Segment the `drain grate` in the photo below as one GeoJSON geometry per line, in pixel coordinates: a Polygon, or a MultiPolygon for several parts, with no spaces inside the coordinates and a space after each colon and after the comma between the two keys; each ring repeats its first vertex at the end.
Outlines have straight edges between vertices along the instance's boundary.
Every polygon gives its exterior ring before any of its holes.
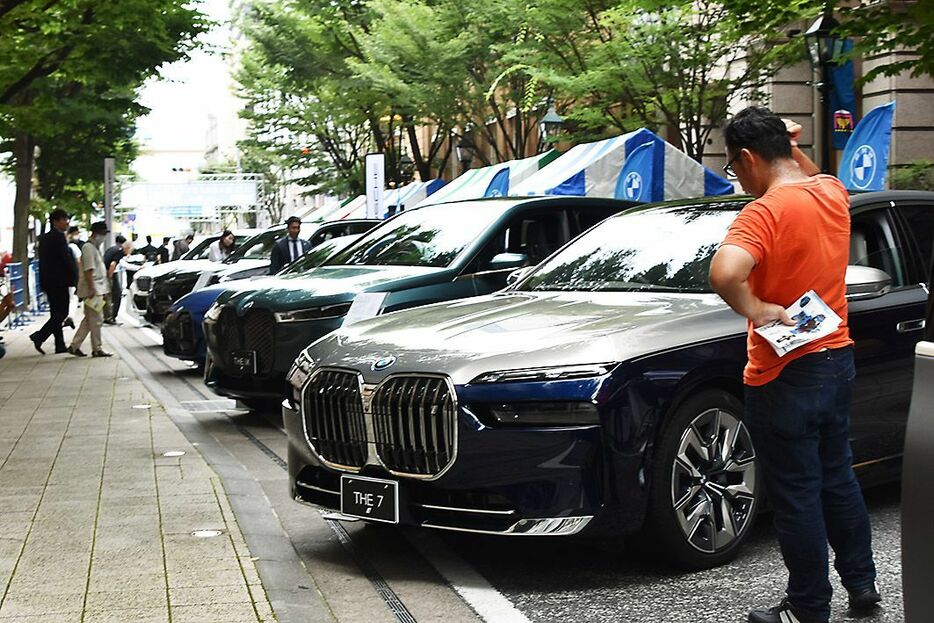
{"type": "Polygon", "coordinates": [[[191,413],[220,413],[244,411],[244,409],[238,406],[236,400],[224,399],[217,399],[213,400],[205,400],[183,401],[179,404],[191,413]]]}

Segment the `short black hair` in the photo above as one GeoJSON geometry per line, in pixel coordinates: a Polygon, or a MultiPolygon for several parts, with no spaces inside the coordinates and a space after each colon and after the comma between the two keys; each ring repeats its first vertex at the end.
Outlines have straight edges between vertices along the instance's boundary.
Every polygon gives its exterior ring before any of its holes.
{"type": "Polygon", "coordinates": [[[189,241],[191,241],[194,239],[194,235],[190,233],[186,235],[185,239],[189,241]]]}
{"type": "Polygon", "coordinates": [[[119,234],[115,237],[115,243],[118,244],[122,244],[126,242],[126,238],[123,235],[119,234]]]}
{"type": "Polygon", "coordinates": [[[79,227],[75,225],[73,225],[68,228],[68,233],[75,233],[79,232],[79,227]]]}
{"type": "Polygon", "coordinates": [[[165,237],[163,237],[163,244],[167,244],[169,242],[171,238],[167,236],[165,237]]]}
{"type": "Polygon", "coordinates": [[[291,216],[284,222],[287,226],[292,224],[293,223],[297,223],[301,224],[301,219],[295,216],[291,216]]]}
{"type": "Polygon", "coordinates": [[[50,222],[64,218],[70,218],[70,216],[65,210],[61,209],[55,209],[50,212],[49,217],[50,222]]]}
{"type": "Polygon", "coordinates": [[[723,130],[726,147],[733,154],[744,148],[756,153],[768,162],[783,158],[791,158],[791,144],[785,124],[777,115],[767,108],[756,106],[751,106],[735,114],[733,118],[728,121],[723,130]]]}
{"type": "Polygon", "coordinates": [[[145,238],[147,242],[147,243],[151,244],[152,240],[152,236],[151,235],[147,235],[145,238]]]}

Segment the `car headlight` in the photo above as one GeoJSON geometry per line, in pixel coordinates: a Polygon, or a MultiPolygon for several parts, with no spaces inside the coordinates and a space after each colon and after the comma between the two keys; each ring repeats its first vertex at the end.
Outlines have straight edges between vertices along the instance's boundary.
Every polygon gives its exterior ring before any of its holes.
{"type": "Polygon", "coordinates": [[[526,382],[555,381],[599,377],[607,374],[613,368],[613,364],[588,364],[583,365],[494,371],[485,373],[478,376],[470,382],[474,384],[487,383],[526,382]]]}
{"type": "Polygon", "coordinates": [[[573,426],[594,425],[599,423],[599,414],[596,406],[592,402],[576,401],[567,401],[563,402],[518,402],[483,405],[475,408],[481,418],[491,424],[521,426],[573,426]]]}
{"type": "Polygon", "coordinates": [[[204,316],[204,320],[217,321],[220,315],[222,309],[221,305],[215,302],[207,311],[204,316]]]}
{"type": "Polygon", "coordinates": [[[298,356],[289,371],[286,377],[287,381],[292,385],[294,389],[299,391],[294,392],[296,397],[310,374],[314,366],[314,362],[305,349],[298,356]]]}
{"type": "Polygon", "coordinates": [[[323,319],[342,317],[346,315],[350,308],[352,303],[348,302],[338,304],[308,308],[285,312],[275,312],[276,321],[281,323],[309,321],[323,319]]]}

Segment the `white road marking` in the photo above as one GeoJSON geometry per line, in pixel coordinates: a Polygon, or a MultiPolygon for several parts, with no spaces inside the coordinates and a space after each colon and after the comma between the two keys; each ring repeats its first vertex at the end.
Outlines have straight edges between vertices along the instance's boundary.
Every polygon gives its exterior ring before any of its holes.
{"type": "Polygon", "coordinates": [[[530,620],[463,559],[456,554],[438,537],[422,529],[418,531],[406,531],[406,537],[410,543],[439,573],[461,597],[483,620],[493,623],[530,623],[530,620]]]}
{"type": "Polygon", "coordinates": [[[147,336],[154,344],[161,346],[163,343],[162,336],[150,327],[145,325],[138,319],[125,311],[123,308],[118,315],[118,320],[133,327],[140,328],[143,334],[147,336]]]}

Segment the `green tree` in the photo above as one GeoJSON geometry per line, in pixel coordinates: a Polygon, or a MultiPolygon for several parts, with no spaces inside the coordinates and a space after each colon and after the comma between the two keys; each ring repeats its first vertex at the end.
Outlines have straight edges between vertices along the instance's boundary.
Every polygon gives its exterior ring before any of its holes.
{"type": "MultiPolygon", "coordinates": [[[[99,154],[128,155],[127,139],[132,133],[132,122],[143,110],[134,103],[136,90],[164,64],[184,58],[208,25],[195,6],[181,0],[1,0],[0,5],[0,137],[7,139],[11,153],[10,166],[15,171],[16,197],[14,208],[14,255],[19,261],[26,258],[28,212],[31,198],[36,148],[41,148],[40,196],[57,201],[76,197],[94,184],[89,168],[99,154]]],[[[102,158],[95,163],[102,169],[102,158]]]]}
{"type": "MultiPolygon", "coordinates": [[[[763,40],[751,37],[746,23],[732,15],[722,3],[709,0],[677,0],[669,3],[656,0],[625,0],[604,3],[575,0],[543,0],[527,13],[530,35],[510,53],[513,61],[562,95],[572,137],[589,139],[645,126],[655,130],[665,125],[688,155],[700,162],[709,135],[721,124],[733,102],[757,96],[778,67],[803,57],[801,45],[783,38],[763,40]]],[[[782,22],[773,18],[759,23],[762,32],[775,32],[782,22]]]]}

